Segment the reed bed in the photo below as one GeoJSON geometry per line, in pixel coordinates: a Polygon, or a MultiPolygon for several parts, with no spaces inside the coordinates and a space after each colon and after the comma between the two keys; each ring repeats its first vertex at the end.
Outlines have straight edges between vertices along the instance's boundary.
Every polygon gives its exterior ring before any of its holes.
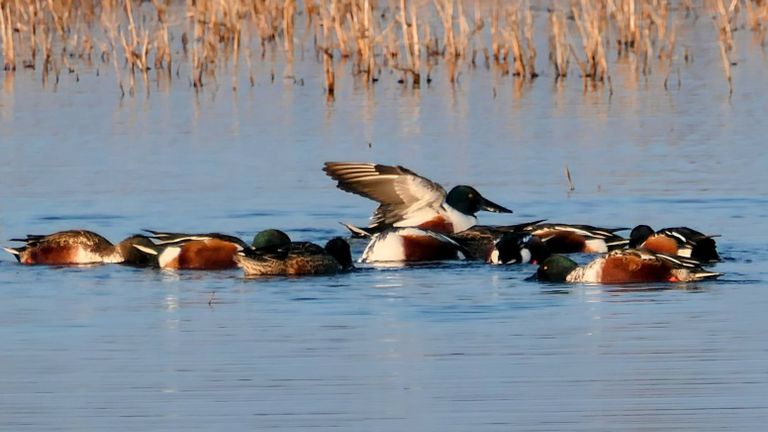
{"type": "MultiPolygon", "coordinates": [[[[241,84],[241,65],[247,68],[247,84],[254,86],[254,68],[260,63],[285,62],[285,78],[291,78],[294,58],[308,54],[317,60],[326,96],[331,102],[336,94],[337,74],[348,73],[368,86],[377,82],[388,69],[402,85],[417,88],[431,81],[435,67],[444,68],[448,81],[456,84],[464,71],[478,67],[479,56],[485,67],[524,83],[544,76],[558,81],[577,75],[582,83],[610,83],[617,61],[631,65],[622,72],[648,77],[656,69],[666,70],[667,77],[675,61],[687,61],[692,55],[687,47],[680,47],[677,40],[680,29],[694,25],[701,16],[713,17],[712,42],[719,45],[725,78],[732,93],[733,83],[734,30],[745,29],[752,33],[754,43],[764,48],[768,23],[768,0],[554,0],[547,2],[520,0],[245,0],[0,0],[0,41],[4,73],[23,69],[39,72],[43,86],[62,73],[78,75],[83,70],[113,69],[120,95],[134,95],[139,86],[149,93],[152,82],[182,80],[198,91],[211,84],[216,89],[228,74],[234,92],[241,84]],[[548,47],[548,62],[542,63],[536,48],[548,47]]],[[[274,64],[269,70],[274,81],[274,64]]]]}

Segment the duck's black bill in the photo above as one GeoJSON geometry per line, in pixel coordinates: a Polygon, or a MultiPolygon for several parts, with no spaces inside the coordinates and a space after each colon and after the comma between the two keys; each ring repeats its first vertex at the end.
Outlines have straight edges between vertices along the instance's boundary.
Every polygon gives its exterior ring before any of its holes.
{"type": "Polygon", "coordinates": [[[533,274],[525,278],[524,281],[531,282],[537,282],[540,280],[537,273],[533,273],[533,274]]]}
{"type": "Polygon", "coordinates": [[[481,196],[480,210],[484,210],[489,212],[502,213],[513,213],[513,211],[508,209],[489,200],[481,196]]]}

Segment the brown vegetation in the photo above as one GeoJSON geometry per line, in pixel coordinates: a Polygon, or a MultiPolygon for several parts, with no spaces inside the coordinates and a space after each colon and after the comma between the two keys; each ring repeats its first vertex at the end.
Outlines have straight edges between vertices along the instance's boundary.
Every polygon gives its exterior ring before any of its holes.
{"type": "Polygon", "coordinates": [[[0,0],[0,42],[2,46],[3,68],[8,74],[20,67],[40,71],[43,85],[47,85],[49,74],[76,73],[83,63],[91,66],[94,59],[113,68],[121,93],[133,95],[139,82],[148,92],[151,80],[187,78],[191,87],[198,90],[209,83],[218,83],[220,74],[231,73],[232,89],[237,91],[240,63],[246,63],[250,85],[254,85],[253,69],[255,61],[272,61],[278,53],[287,64],[288,77],[295,54],[303,54],[308,40],[322,68],[326,95],[333,100],[339,68],[350,65],[355,78],[369,85],[380,79],[382,69],[394,71],[404,85],[419,87],[425,74],[429,83],[432,69],[439,64],[445,65],[449,82],[457,82],[464,67],[475,67],[478,53],[484,57],[486,66],[520,81],[532,80],[543,74],[558,80],[568,77],[570,64],[576,64],[583,82],[610,82],[611,63],[627,58],[631,73],[647,76],[657,67],[665,69],[668,77],[674,58],[689,59],[688,46],[678,53],[677,35],[681,27],[694,24],[698,16],[714,17],[713,40],[719,44],[725,76],[732,92],[733,31],[741,27],[751,31],[757,44],[765,46],[768,21],[768,0],[559,0],[543,2],[524,0],[235,0],[0,0]],[[549,70],[537,62],[537,37],[542,32],[549,35],[549,70]]]}

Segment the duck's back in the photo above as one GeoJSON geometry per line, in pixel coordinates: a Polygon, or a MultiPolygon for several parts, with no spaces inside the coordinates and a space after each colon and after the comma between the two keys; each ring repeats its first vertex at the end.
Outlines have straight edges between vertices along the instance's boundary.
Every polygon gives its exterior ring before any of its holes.
{"type": "Polygon", "coordinates": [[[257,250],[250,250],[236,256],[235,259],[244,270],[246,275],[251,276],[307,275],[332,274],[339,272],[341,268],[339,263],[323,248],[313,243],[307,242],[292,242],[288,253],[264,253],[257,250]]]}
{"type": "Polygon", "coordinates": [[[71,264],[87,264],[105,262],[116,262],[121,261],[114,256],[114,245],[102,236],[94,232],[83,230],[67,230],[44,236],[30,236],[26,239],[27,245],[19,250],[18,258],[21,263],[30,264],[64,265],[71,264]]]}

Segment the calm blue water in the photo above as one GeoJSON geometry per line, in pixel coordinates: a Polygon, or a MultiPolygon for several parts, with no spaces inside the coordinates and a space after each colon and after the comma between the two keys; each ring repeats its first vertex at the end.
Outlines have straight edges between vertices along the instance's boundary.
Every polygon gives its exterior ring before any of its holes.
{"type": "MultiPolygon", "coordinates": [[[[713,283],[620,287],[545,285],[524,281],[535,270],[528,266],[501,268],[459,263],[400,269],[365,268],[344,276],[295,279],[244,280],[240,272],[166,272],[110,266],[87,268],[39,268],[18,266],[7,253],[0,261],[0,430],[177,430],[244,429],[389,431],[564,430],[578,431],[761,430],[768,419],[767,257],[768,197],[765,108],[768,85],[765,59],[756,53],[739,57],[734,72],[734,94],[729,98],[715,43],[700,42],[694,65],[680,64],[681,86],[663,90],[663,73],[635,79],[613,71],[613,91],[584,92],[576,75],[561,87],[545,76],[516,90],[512,80],[481,69],[463,71],[459,87],[451,88],[438,68],[433,84],[416,91],[401,88],[386,71],[378,85],[368,89],[341,72],[336,103],[327,104],[315,63],[296,63],[303,86],[279,78],[271,84],[268,65],[256,70],[256,86],[230,91],[226,77],[197,95],[180,79],[168,91],[156,90],[123,100],[105,65],[79,69],[79,79],[63,74],[57,88],[41,89],[39,77],[26,70],[0,79],[0,239],[79,227],[95,230],[116,241],[140,229],[229,232],[247,238],[265,227],[284,228],[293,238],[320,241],[343,232],[338,220],[363,224],[375,204],[335,189],[320,167],[325,160],[360,160],[402,164],[449,187],[458,183],[474,184],[489,198],[516,211],[512,216],[481,214],[482,223],[514,223],[534,219],[611,226],[688,226],[723,236],[717,240],[725,261],[715,267],[726,275],[713,283]],[[567,164],[577,190],[568,193],[564,170],[567,164]]],[[[681,41],[696,41],[697,34],[682,34],[681,41]]]]}

